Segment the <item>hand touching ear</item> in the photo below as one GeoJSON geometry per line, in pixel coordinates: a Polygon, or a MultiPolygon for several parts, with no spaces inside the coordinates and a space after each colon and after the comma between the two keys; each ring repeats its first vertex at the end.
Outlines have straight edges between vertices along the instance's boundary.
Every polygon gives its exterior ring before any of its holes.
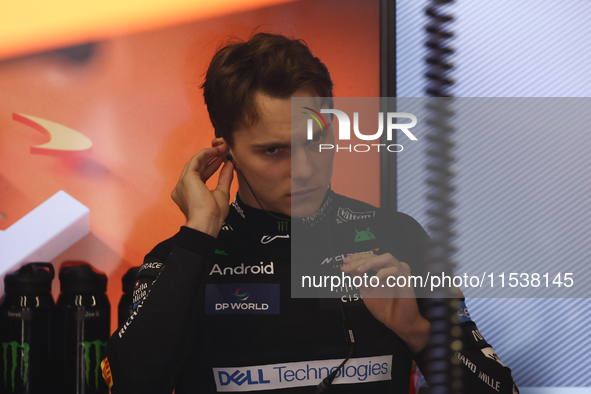
{"type": "Polygon", "coordinates": [[[229,191],[233,176],[233,163],[224,161],[224,153],[228,151],[228,145],[220,138],[216,138],[212,143],[212,147],[203,149],[193,157],[185,166],[177,184],[171,194],[172,199],[179,207],[187,219],[187,226],[211,235],[217,237],[229,209],[229,191]],[[216,188],[210,191],[205,183],[221,166],[222,167],[216,188]]]}

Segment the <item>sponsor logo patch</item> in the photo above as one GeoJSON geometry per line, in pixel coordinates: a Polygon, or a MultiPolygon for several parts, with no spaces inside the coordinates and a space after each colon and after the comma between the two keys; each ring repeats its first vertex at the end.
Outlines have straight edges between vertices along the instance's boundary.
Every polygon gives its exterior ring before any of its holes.
{"type": "Polygon", "coordinates": [[[505,365],[496,354],[494,351],[495,350],[491,347],[488,347],[481,349],[482,353],[487,357],[496,361],[500,364],[505,367],[505,365]]]}
{"type": "Polygon", "coordinates": [[[359,231],[355,229],[356,233],[354,240],[355,243],[365,241],[377,239],[376,238],[374,234],[370,232],[369,227],[365,230],[359,231]]]}
{"type": "Polygon", "coordinates": [[[272,236],[270,235],[266,235],[262,236],[261,241],[262,244],[267,244],[279,238],[284,238],[288,239],[290,238],[289,234],[285,234],[287,235],[276,235],[272,236]]]}
{"type": "Polygon", "coordinates": [[[244,212],[238,203],[236,196],[232,204],[233,207],[242,218],[245,218],[245,216],[244,212]]]}
{"type": "Polygon", "coordinates": [[[484,339],[480,332],[476,329],[477,330],[472,330],[472,334],[476,342],[483,341],[484,339]]]}
{"type": "Polygon", "coordinates": [[[277,231],[287,231],[288,229],[288,221],[277,221],[277,231]]]}
{"type": "MultiPolygon", "coordinates": [[[[367,251],[351,253],[338,255],[334,257],[334,261],[336,262],[340,262],[346,258],[347,257],[355,254],[359,254],[370,253],[375,254],[378,250],[379,252],[379,248],[375,248],[375,249],[367,251]]],[[[333,262],[333,257],[328,256],[330,257],[326,257],[322,262],[321,265],[328,264],[332,262],[333,262]]]]}
{"type": "Polygon", "coordinates": [[[340,224],[346,222],[356,220],[366,219],[370,218],[375,217],[375,211],[359,212],[355,212],[348,208],[339,207],[337,213],[336,222],[340,224]]]}
{"type": "Polygon", "coordinates": [[[147,283],[141,283],[141,285],[139,281],[136,283],[136,287],[133,292],[133,303],[136,304],[147,296],[147,287],[148,287],[147,283]]]}
{"type": "Polygon", "coordinates": [[[107,358],[106,358],[100,363],[103,377],[107,384],[110,390],[112,387],[113,383],[112,376],[109,363],[107,358]]]}
{"type": "Polygon", "coordinates": [[[258,265],[256,263],[251,265],[246,265],[243,263],[237,266],[223,267],[216,263],[212,268],[209,275],[246,275],[252,274],[256,275],[261,274],[274,275],[274,266],[273,262],[265,263],[261,261],[258,265]]]}
{"type": "Polygon", "coordinates": [[[138,273],[146,269],[159,269],[161,268],[163,263],[159,262],[151,262],[147,263],[144,263],[140,268],[138,272],[138,273]]]}
{"type": "Polygon", "coordinates": [[[460,321],[460,323],[471,321],[470,314],[464,301],[461,301],[457,303],[457,309],[456,313],[460,321]]]}
{"type": "MultiPolygon", "coordinates": [[[[316,386],[332,372],[336,369],[343,359],[333,359],[329,360],[322,360],[240,367],[212,368],[218,392],[245,392],[259,390],[268,390],[283,389],[295,387],[316,386]]],[[[392,367],[392,355],[378,356],[350,359],[337,374],[333,384],[349,384],[390,380],[392,367]]]]}
{"type": "Polygon", "coordinates": [[[210,284],[206,285],[205,294],[205,312],[207,315],[228,314],[279,314],[280,284],[262,284],[240,283],[238,284],[210,284]]]}
{"type": "Polygon", "coordinates": [[[307,217],[302,219],[302,223],[305,224],[309,224],[313,226],[314,224],[318,222],[323,218],[325,217],[332,201],[332,198],[329,197],[326,201],[316,212],[311,215],[307,217]]]}

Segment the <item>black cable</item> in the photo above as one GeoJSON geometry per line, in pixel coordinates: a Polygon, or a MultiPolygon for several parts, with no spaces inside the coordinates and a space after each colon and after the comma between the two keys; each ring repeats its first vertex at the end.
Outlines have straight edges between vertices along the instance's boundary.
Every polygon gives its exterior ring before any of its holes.
{"type": "MultiPolygon", "coordinates": [[[[343,304],[340,299],[337,299],[340,309],[342,318],[342,325],[345,336],[345,341],[351,345],[349,354],[333,372],[324,379],[322,381],[316,388],[316,394],[320,394],[326,392],[330,388],[333,381],[338,373],[349,360],[353,353],[355,341],[353,331],[348,327],[343,304]]],[[[330,220],[326,220],[327,230],[327,241],[332,256],[335,257],[331,228],[330,227],[330,220]]],[[[330,191],[330,184],[329,189],[330,191]]]]}
{"type": "Polygon", "coordinates": [[[292,221],[291,217],[289,217],[283,218],[275,215],[265,209],[260,202],[257,197],[248,181],[241,171],[240,171],[236,165],[230,155],[229,159],[233,164],[235,169],[245,181],[251,192],[251,193],[262,210],[269,215],[277,220],[283,221],[287,221],[291,222],[292,221]]]}
{"type": "Polygon", "coordinates": [[[345,360],[329,375],[317,386],[316,390],[316,394],[321,394],[327,391],[330,387],[337,374],[350,358],[352,355],[354,346],[352,342],[349,354],[345,360]]]}
{"type": "MultiPolygon", "coordinates": [[[[342,324],[346,342],[351,344],[350,350],[347,356],[335,370],[324,379],[322,381],[316,388],[316,394],[320,394],[326,392],[330,387],[336,376],[342,368],[349,360],[353,353],[355,341],[353,331],[347,326],[346,315],[341,300],[338,299],[342,317],[342,324]]],[[[236,164],[231,157],[229,159],[234,165],[235,170],[242,176],[256,201],[265,213],[278,220],[282,220],[291,221],[291,218],[282,218],[275,215],[265,209],[261,204],[248,181],[244,176],[242,172],[237,168],[236,164]]],[[[326,220],[328,237],[327,241],[332,255],[334,257],[334,252],[332,236],[330,228],[330,220],[326,220]]],[[[328,188],[330,191],[330,183],[328,188]]]]}
{"type": "MultiPolygon", "coordinates": [[[[427,138],[428,142],[428,178],[430,207],[428,211],[430,218],[429,228],[435,245],[429,258],[429,272],[451,273],[453,266],[452,260],[455,250],[453,243],[453,222],[452,210],[455,205],[452,196],[454,189],[452,181],[454,175],[451,167],[454,160],[452,136],[454,129],[451,124],[453,113],[451,109],[451,86],[455,83],[450,76],[453,67],[450,58],[454,51],[448,44],[453,35],[448,26],[454,19],[445,9],[454,0],[431,0],[426,12],[429,18],[427,29],[428,39],[426,45],[428,49],[428,56],[426,60],[428,68],[426,75],[429,81],[426,91],[428,95],[435,98],[427,101],[429,116],[427,122],[430,128],[427,138]]],[[[434,292],[426,302],[428,310],[428,318],[431,323],[431,340],[426,349],[426,358],[431,394],[462,393],[461,370],[454,355],[461,345],[457,337],[459,329],[454,330],[456,324],[453,319],[455,310],[449,289],[443,288],[434,292]]]]}

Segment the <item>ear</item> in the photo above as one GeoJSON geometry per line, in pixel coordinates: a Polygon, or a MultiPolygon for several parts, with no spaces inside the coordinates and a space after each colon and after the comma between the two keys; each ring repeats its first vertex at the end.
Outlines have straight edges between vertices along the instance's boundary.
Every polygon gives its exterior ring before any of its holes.
{"type": "Polygon", "coordinates": [[[223,137],[217,137],[212,140],[211,146],[214,147],[222,144],[226,142],[225,141],[223,137]]]}
{"type": "MultiPolygon", "coordinates": [[[[215,147],[223,144],[226,143],[223,137],[217,137],[212,140],[211,145],[213,147],[215,147]]],[[[229,153],[231,156],[230,150],[231,149],[228,149],[228,150],[224,155],[225,158],[229,153]]],[[[229,144],[228,147],[229,148],[229,144]]]]}

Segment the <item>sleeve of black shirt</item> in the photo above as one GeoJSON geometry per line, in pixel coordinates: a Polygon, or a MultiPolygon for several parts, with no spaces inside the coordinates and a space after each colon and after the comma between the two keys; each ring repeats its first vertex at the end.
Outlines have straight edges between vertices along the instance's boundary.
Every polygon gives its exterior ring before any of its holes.
{"type": "Polygon", "coordinates": [[[134,295],[134,312],[126,322],[112,335],[107,346],[107,357],[103,362],[103,376],[110,382],[112,394],[156,393],[171,393],[173,389],[183,362],[194,346],[199,327],[197,308],[204,281],[211,269],[211,258],[217,243],[216,238],[183,226],[176,235],[156,246],[145,258],[136,281],[134,295]]]}

